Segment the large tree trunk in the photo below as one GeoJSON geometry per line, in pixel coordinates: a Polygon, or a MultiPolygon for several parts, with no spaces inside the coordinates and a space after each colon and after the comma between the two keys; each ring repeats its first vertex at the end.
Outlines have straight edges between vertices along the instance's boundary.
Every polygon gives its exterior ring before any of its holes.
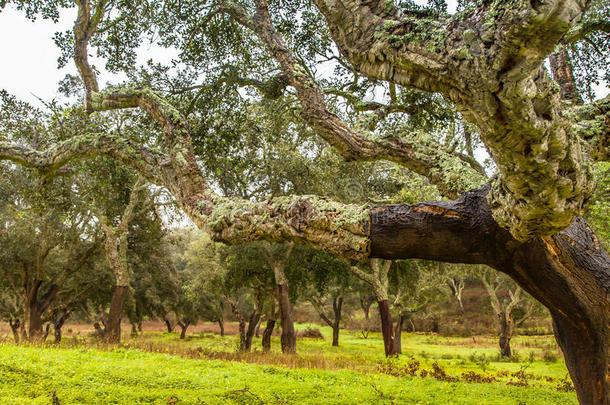
{"type": "Polygon", "coordinates": [[[29,342],[38,342],[42,341],[43,337],[43,327],[42,314],[39,310],[37,302],[31,302],[29,306],[25,312],[25,316],[27,327],[27,334],[29,342]]]}
{"type": "Polygon", "coordinates": [[[55,298],[59,288],[54,284],[50,286],[44,294],[39,299],[39,291],[43,281],[36,279],[25,284],[25,301],[24,305],[25,331],[28,340],[32,342],[39,342],[44,341],[44,336],[42,316],[55,298]]]}
{"type": "Polygon", "coordinates": [[[565,355],[567,366],[575,386],[580,403],[590,405],[610,405],[610,310],[610,259],[603,249],[600,242],[583,219],[578,218],[565,230],[554,236],[534,239],[524,243],[517,242],[506,230],[499,227],[492,217],[486,198],[488,186],[466,193],[459,199],[449,202],[422,203],[411,206],[397,205],[373,208],[371,218],[371,256],[389,259],[414,258],[460,263],[486,264],[509,275],[525,290],[548,308],[554,320],[556,338],[565,355]]]}
{"type": "Polygon", "coordinates": [[[391,356],[396,354],[395,349],[394,339],[393,324],[389,307],[388,300],[382,300],[378,301],[378,305],[381,321],[381,327],[384,344],[385,354],[387,356],[391,356]]]}
{"type": "Polygon", "coordinates": [[[121,323],[123,308],[128,292],[128,286],[116,286],[112,297],[110,309],[106,324],[106,328],[104,336],[104,341],[108,343],[119,343],[121,336],[121,323]]]}
{"type": "Polygon", "coordinates": [[[262,344],[263,352],[269,352],[271,349],[271,339],[274,328],[275,327],[276,319],[270,318],[266,321],[266,326],[263,332],[262,339],[262,344]]]}

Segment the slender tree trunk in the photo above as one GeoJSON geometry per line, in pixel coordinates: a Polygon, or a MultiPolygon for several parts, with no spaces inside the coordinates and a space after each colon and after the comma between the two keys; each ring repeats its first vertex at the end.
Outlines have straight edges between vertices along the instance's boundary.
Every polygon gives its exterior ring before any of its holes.
{"type": "Polygon", "coordinates": [[[121,336],[121,323],[123,308],[128,292],[128,286],[116,286],[112,297],[110,309],[106,325],[106,329],[104,337],[104,341],[108,343],[119,343],[121,336]]]}
{"type": "Polygon", "coordinates": [[[403,314],[399,314],[395,329],[394,330],[394,353],[397,354],[402,354],[402,340],[401,338],[404,320],[404,316],[403,314]]]}
{"type": "Polygon", "coordinates": [[[190,325],[190,322],[188,321],[183,321],[185,322],[180,321],[179,323],[178,321],[178,326],[181,328],[180,339],[185,339],[187,330],[190,325]]]}
{"type": "Polygon", "coordinates": [[[222,318],[217,321],[219,325],[220,331],[220,336],[223,337],[225,336],[224,323],[224,322],[222,318]]]}
{"type": "Polygon", "coordinates": [[[164,322],[166,326],[168,334],[169,333],[171,333],[173,331],[174,327],[169,319],[164,319],[164,322]]]}
{"type": "Polygon", "coordinates": [[[16,344],[20,342],[20,337],[19,332],[21,325],[21,323],[19,319],[10,319],[9,322],[10,327],[13,334],[14,340],[16,344]]]}
{"type": "Polygon", "coordinates": [[[69,318],[72,312],[68,311],[64,311],[61,316],[57,319],[53,319],[54,335],[54,340],[56,344],[60,343],[62,339],[62,329],[65,323],[69,318]]]}
{"type": "Polygon", "coordinates": [[[259,320],[256,326],[255,333],[255,337],[258,338],[260,337],[260,328],[262,321],[262,317],[259,316],[259,320]]]}
{"type": "Polygon", "coordinates": [[[263,352],[269,352],[271,349],[271,339],[274,328],[275,327],[276,319],[269,318],[266,323],[266,326],[263,332],[262,339],[262,344],[263,352]]]}
{"type": "Polygon", "coordinates": [[[246,331],[244,351],[251,351],[252,341],[257,325],[259,322],[262,315],[255,310],[251,315],[249,319],[247,331],[246,331]]]}
{"type": "Polygon", "coordinates": [[[338,347],[339,345],[339,337],[340,329],[339,324],[338,322],[333,325],[333,329],[332,346],[338,347]]]}
{"type": "Polygon", "coordinates": [[[367,297],[360,297],[360,304],[364,314],[366,321],[369,321],[370,317],[370,308],[372,304],[373,300],[373,298],[369,296],[365,296],[367,297]]]}
{"type": "Polygon", "coordinates": [[[55,344],[59,344],[61,342],[62,338],[62,326],[54,323],[54,340],[55,344]]]}
{"type": "Polygon", "coordinates": [[[281,347],[284,354],[296,354],[296,334],[294,326],[294,319],[293,310],[289,295],[289,282],[284,272],[285,262],[289,258],[293,248],[292,243],[288,247],[283,259],[274,259],[271,254],[268,254],[268,260],[274,272],[274,276],[276,285],[276,294],[279,308],[279,312],[282,331],[281,338],[281,347]]]}
{"type": "Polygon", "coordinates": [[[343,297],[339,296],[334,298],[333,303],[334,321],[332,325],[333,331],[333,335],[332,346],[339,346],[339,340],[340,324],[342,316],[342,311],[343,297]]]}
{"type": "Polygon", "coordinates": [[[247,347],[246,340],[246,323],[244,319],[240,317],[239,320],[239,326],[240,346],[239,344],[240,351],[246,351],[246,345],[247,347]]]}
{"type": "Polygon", "coordinates": [[[468,334],[472,339],[474,344],[476,344],[476,338],[473,333],[469,322],[466,317],[465,310],[462,299],[461,294],[459,296],[455,296],[459,304],[460,309],[460,313],[463,325],[464,325],[468,334]]]}
{"type": "Polygon", "coordinates": [[[378,301],[378,305],[381,321],[381,326],[384,343],[385,355],[388,356],[396,355],[394,341],[393,324],[389,307],[388,300],[382,300],[378,301]]]}

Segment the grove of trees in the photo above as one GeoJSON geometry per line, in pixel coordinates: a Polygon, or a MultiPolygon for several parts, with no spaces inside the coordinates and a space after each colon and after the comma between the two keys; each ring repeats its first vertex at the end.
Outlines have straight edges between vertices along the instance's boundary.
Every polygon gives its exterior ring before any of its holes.
{"type": "MultiPolygon", "coordinates": [[[[516,305],[527,316],[526,292],[550,310],[554,331],[581,404],[610,404],[610,259],[607,253],[610,138],[610,98],[596,99],[592,85],[608,78],[610,39],[610,7],[606,1],[459,1],[456,13],[448,13],[446,1],[300,1],[236,0],[186,1],[108,0],[0,1],[0,6],[20,9],[26,18],[56,20],[71,7],[77,12],[72,30],[54,36],[61,53],[58,65],[75,64],[79,75],[69,75],[60,83],[61,99],[48,102],[42,110],[0,92],[0,160],[4,160],[1,222],[7,248],[0,253],[8,285],[2,285],[3,313],[28,340],[43,338],[45,318],[60,328],[73,307],[89,314],[106,340],[117,341],[122,313],[130,313],[135,325],[153,308],[185,331],[201,317],[222,323],[220,307],[228,305],[240,324],[241,348],[247,351],[263,313],[269,329],[279,319],[283,352],[297,351],[292,311],[296,300],[309,300],[330,325],[340,320],[345,287],[323,272],[334,266],[370,285],[380,310],[386,355],[401,352],[395,341],[407,317],[431,291],[417,285],[430,261],[470,265],[486,287],[500,330],[500,347],[508,355],[516,305]],[[208,237],[174,263],[160,211],[171,200],[208,237]],[[135,64],[139,46],[147,42],[179,52],[172,64],[135,64]],[[100,87],[99,69],[125,74],[125,81],[100,87]],[[510,299],[496,297],[502,282],[486,272],[488,267],[509,277],[517,284],[503,287],[510,299]],[[142,293],[158,274],[168,288],[155,298],[142,293]],[[92,51],[106,63],[104,67],[91,64],[92,51]],[[316,257],[311,248],[334,255],[334,259],[316,257]],[[90,285],[107,287],[88,295],[90,285]],[[317,265],[338,258],[343,264],[317,265]],[[330,299],[334,320],[327,315],[330,299]]],[[[459,279],[447,279],[451,293],[459,301],[459,279]]]]}

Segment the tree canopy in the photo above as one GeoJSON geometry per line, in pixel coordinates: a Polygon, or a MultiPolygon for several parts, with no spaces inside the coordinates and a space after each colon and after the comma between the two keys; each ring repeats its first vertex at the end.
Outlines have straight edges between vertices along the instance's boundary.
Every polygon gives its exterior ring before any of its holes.
{"type": "Polygon", "coordinates": [[[607,161],[610,154],[609,98],[595,100],[591,87],[607,64],[609,38],[607,1],[463,1],[455,14],[448,13],[445,1],[431,1],[424,7],[410,1],[316,0],[312,2],[252,0],[175,1],[117,0],[2,1],[24,11],[27,18],[56,19],[67,8],[77,8],[73,31],[56,34],[55,41],[62,51],[60,66],[73,60],[80,75],[61,82],[66,94],[82,93],[83,100],[50,106],[50,112],[39,111],[2,92],[0,158],[37,170],[47,181],[74,170],[79,160],[104,154],[132,168],[147,180],[168,190],[180,208],[214,240],[234,244],[259,240],[303,243],[335,254],[354,264],[374,258],[395,259],[415,258],[488,265],[507,274],[551,311],[557,335],[582,404],[610,403],[610,310],[610,259],[589,225],[581,217],[595,191],[594,163],[607,161]],[[444,199],[407,205],[343,198],[303,182],[310,167],[323,167],[331,181],[341,181],[351,164],[327,160],[324,145],[349,162],[387,161],[425,178],[444,199]],[[148,41],[180,51],[174,64],[136,66],[137,48],[148,41]],[[108,71],[127,73],[128,81],[101,87],[88,55],[93,50],[105,60],[108,71]],[[316,158],[312,166],[293,158],[281,181],[268,173],[279,173],[287,153],[316,158]],[[475,150],[484,148],[491,158],[487,168],[475,158],[475,150]]]}

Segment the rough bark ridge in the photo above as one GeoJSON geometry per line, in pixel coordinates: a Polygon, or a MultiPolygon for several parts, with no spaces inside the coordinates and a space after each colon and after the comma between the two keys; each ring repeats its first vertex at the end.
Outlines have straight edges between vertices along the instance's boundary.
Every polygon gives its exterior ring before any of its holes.
{"type": "Polygon", "coordinates": [[[116,285],[113,294],[111,301],[110,308],[105,325],[105,330],[103,336],[103,341],[110,343],[116,343],[120,342],[121,334],[121,323],[123,307],[129,291],[129,287],[124,285],[116,285]]]}

